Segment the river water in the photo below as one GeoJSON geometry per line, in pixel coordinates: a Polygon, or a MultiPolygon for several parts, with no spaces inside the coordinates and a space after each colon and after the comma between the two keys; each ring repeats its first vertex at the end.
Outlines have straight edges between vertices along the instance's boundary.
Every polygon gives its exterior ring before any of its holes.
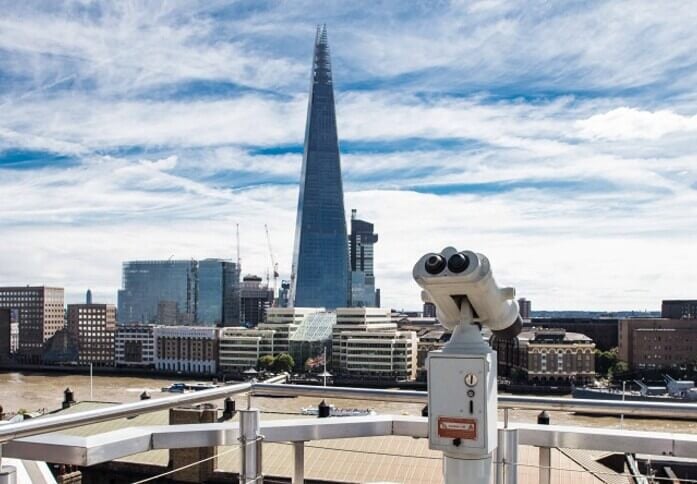
{"type": "MultiPolygon", "coordinates": [[[[69,387],[73,392],[77,401],[94,400],[104,402],[122,403],[137,401],[142,392],[147,391],[154,399],[172,394],[161,392],[161,388],[169,385],[175,381],[170,379],[123,376],[94,376],[92,390],[93,394],[90,398],[90,377],[86,375],[72,375],[6,372],[0,374],[0,404],[6,413],[14,413],[21,409],[32,411],[41,409],[54,410],[60,408],[64,390],[69,387]]],[[[625,429],[688,433],[697,433],[697,422],[650,419],[625,419],[622,425],[625,429]]],[[[293,398],[274,398],[254,397],[253,402],[254,406],[266,411],[292,414],[297,413],[304,407],[316,406],[320,399],[303,397],[293,398]]],[[[422,405],[384,402],[349,400],[331,400],[337,407],[350,408],[370,408],[380,413],[420,415],[422,405]]],[[[557,425],[572,425],[598,427],[620,428],[620,419],[613,417],[582,416],[560,412],[551,412],[551,423],[557,425]]],[[[511,410],[509,416],[511,422],[535,422],[538,412],[511,410]]],[[[246,396],[237,396],[238,408],[246,404],[246,396]]],[[[504,418],[500,410],[499,420],[504,418]]],[[[182,379],[178,381],[193,381],[182,379]]]]}

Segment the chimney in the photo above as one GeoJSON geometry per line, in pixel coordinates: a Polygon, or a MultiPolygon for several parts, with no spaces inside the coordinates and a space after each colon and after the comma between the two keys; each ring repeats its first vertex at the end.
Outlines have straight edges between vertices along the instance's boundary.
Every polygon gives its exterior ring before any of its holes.
{"type": "Polygon", "coordinates": [[[69,388],[64,389],[64,399],[62,403],[62,409],[66,409],[70,407],[76,403],[74,399],[74,395],[73,391],[69,388]]]}

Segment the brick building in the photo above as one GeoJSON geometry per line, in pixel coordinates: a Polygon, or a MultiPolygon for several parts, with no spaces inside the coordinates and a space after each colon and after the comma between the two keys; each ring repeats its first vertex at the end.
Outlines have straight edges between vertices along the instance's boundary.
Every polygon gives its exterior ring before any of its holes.
{"type": "Polygon", "coordinates": [[[619,358],[627,363],[632,369],[651,369],[677,366],[697,360],[697,319],[687,319],[643,318],[641,319],[624,319],[619,321],[619,358]]]}
{"type": "Polygon", "coordinates": [[[492,347],[498,352],[498,376],[513,378],[516,373],[523,376],[529,384],[543,384],[566,385],[573,383],[579,385],[592,382],[595,376],[595,362],[594,355],[595,345],[591,339],[584,335],[559,329],[530,328],[513,339],[499,339],[493,336],[490,340],[492,347]]]}
{"type": "Polygon", "coordinates": [[[219,329],[209,327],[178,326],[158,326],[154,328],[155,349],[155,366],[158,370],[193,374],[212,375],[217,373],[219,329]]]}
{"type": "Polygon", "coordinates": [[[108,304],[69,304],[67,311],[67,325],[70,336],[77,345],[79,364],[93,364],[99,366],[114,366],[115,335],[116,325],[116,306],[108,304]]]}
{"type": "Polygon", "coordinates": [[[0,287],[0,308],[15,310],[18,318],[19,338],[18,356],[22,361],[32,363],[40,363],[44,343],[58,331],[65,326],[64,289],[40,286],[25,286],[21,287],[0,287]]]}

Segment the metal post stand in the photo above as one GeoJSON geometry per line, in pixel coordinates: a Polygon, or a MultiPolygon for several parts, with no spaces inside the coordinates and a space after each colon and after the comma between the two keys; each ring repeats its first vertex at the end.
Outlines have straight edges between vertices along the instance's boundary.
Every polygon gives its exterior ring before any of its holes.
{"type": "Polygon", "coordinates": [[[2,466],[2,445],[0,445],[0,484],[16,484],[17,480],[16,473],[16,469],[12,466],[2,466]]]}
{"type": "Polygon", "coordinates": [[[298,441],[293,443],[294,459],[294,471],[293,475],[292,484],[304,484],[304,441],[298,441]]]}
{"type": "MultiPolygon", "coordinates": [[[[539,484],[551,484],[551,449],[547,447],[539,447],[539,484]]],[[[546,411],[542,411],[537,418],[537,423],[540,425],[549,425],[550,421],[549,415],[546,411]]]]}
{"type": "Polygon", "coordinates": [[[498,430],[498,447],[496,453],[497,458],[496,471],[496,484],[517,484],[518,441],[518,429],[505,428],[498,430]]]}
{"type": "Polygon", "coordinates": [[[240,410],[240,430],[241,456],[241,463],[240,482],[243,484],[255,484],[261,481],[262,477],[262,437],[259,433],[259,410],[255,409],[240,410]]]}

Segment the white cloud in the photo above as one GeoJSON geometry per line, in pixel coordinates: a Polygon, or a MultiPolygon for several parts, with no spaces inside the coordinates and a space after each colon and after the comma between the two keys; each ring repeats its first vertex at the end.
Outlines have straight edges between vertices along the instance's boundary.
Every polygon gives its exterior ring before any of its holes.
{"type": "Polygon", "coordinates": [[[576,122],[581,136],[589,138],[599,138],[611,140],[622,140],[639,139],[656,140],[670,133],[691,132],[697,131],[697,115],[691,116],[684,116],[669,110],[661,110],[653,112],[634,108],[620,107],[605,113],[593,115],[589,118],[576,122]]]}
{"type": "Polygon", "coordinates": [[[244,269],[264,275],[268,265],[263,225],[268,223],[284,277],[289,276],[298,187],[273,183],[298,179],[301,154],[253,155],[247,147],[298,145],[303,139],[313,22],[328,21],[336,85],[339,135],[344,145],[364,148],[343,154],[347,213],[352,207],[375,224],[381,238],[376,248],[378,282],[388,306],[412,308],[419,306],[418,291],[409,274],[413,263],[422,253],[452,244],[482,251],[490,257],[501,283],[515,285],[541,309],[656,309],[662,297],[694,297],[697,178],[694,132],[697,127],[696,68],[691,64],[697,40],[695,10],[685,5],[606,3],[583,6],[517,6],[508,2],[452,2],[438,10],[425,3],[387,2],[380,19],[365,15],[367,4],[296,2],[243,10],[222,0],[196,3],[71,3],[46,5],[42,12],[25,3],[11,6],[0,21],[0,111],[0,149],[51,151],[75,158],[18,170],[0,169],[0,284],[46,283],[66,286],[73,301],[90,286],[100,298],[114,301],[122,260],[143,258],[234,256],[234,225],[241,223],[244,269]],[[406,191],[405,186],[435,187],[450,184],[490,184],[490,191],[435,195],[406,191]],[[199,81],[212,87],[212,94],[192,86],[199,81]]]}

